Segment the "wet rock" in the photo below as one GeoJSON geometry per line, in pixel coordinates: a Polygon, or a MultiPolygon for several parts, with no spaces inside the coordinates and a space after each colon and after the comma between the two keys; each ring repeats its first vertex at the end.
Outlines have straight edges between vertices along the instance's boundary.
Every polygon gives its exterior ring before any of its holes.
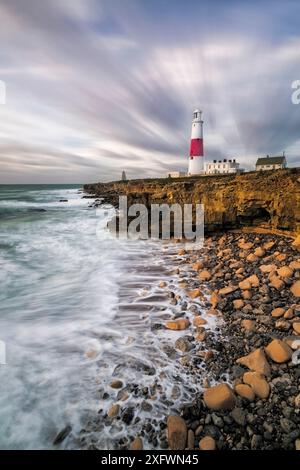
{"type": "Polygon", "coordinates": [[[195,290],[188,291],[187,294],[188,295],[190,299],[195,299],[201,297],[202,295],[201,291],[198,289],[193,289],[195,290]]]}
{"type": "Polygon", "coordinates": [[[107,416],[112,419],[118,416],[120,411],[120,406],[117,404],[114,405],[113,404],[109,410],[108,409],[107,416]]]}
{"type": "Polygon", "coordinates": [[[149,402],[145,401],[143,401],[141,405],[141,409],[146,412],[151,412],[153,408],[153,407],[149,402]]]}
{"type": "Polygon", "coordinates": [[[216,448],[216,443],[214,439],[210,436],[206,436],[200,440],[199,445],[199,449],[201,450],[210,451],[214,451],[216,448]]]}
{"type": "Polygon", "coordinates": [[[119,389],[123,387],[123,382],[121,380],[117,379],[113,380],[110,384],[110,387],[114,389],[119,389]]]}
{"type": "Polygon", "coordinates": [[[196,271],[198,271],[203,268],[203,262],[199,261],[200,262],[197,262],[192,265],[192,269],[196,271]]]}
{"type": "Polygon", "coordinates": [[[230,409],[234,407],[235,403],[235,396],[231,388],[226,384],[220,384],[210,388],[205,391],[203,397],[206,406],[211,409],[215,410],[230,409]]]}
{"type": "Polygon", "coordinates": [[[159,284],[159,288],[163,288],[167,287],[167,282],[163,281],[162,280],[159,284]]]}
{"type": "Polygon", "coordinates": [[[199,279],[203,281],[207,281],[211,279],[211,273],[207,270],[205,270],[200,272],[198,278],[199,276],[199,279]]]}
{"type": "Polygon", "coordinates": [[[213,309],[215,309],[217,306],[220,300],[220,298],[216,292],[213,292],[210,298],[210,301],[213,309]]]}
{"type": "Polygon", "coordinates": [[[128,425],[131,423],[134,417],[134,408],[132,407],[127,407],[129,408],[125,408],[125,410],[123,412],[121,417],[123,422],[128,425]]]}
{"type": "Polygon", "coordinates": [[[141,438],[140,437],[136,437],[131,444],[130,450],[143,450],[143,442],[141,438]]]}
{"type": "Polygon", "coordinates": [[[58,445],[64,441],[71,432],[72,431],[72,427],[69,425],[68,425],[60,431],[55,438],[53,442],[53,445],[58,445]]]}
{"type": "Polygon", "coordinates": [[[192,342],[191,343],[192,338],[188,336],[185,336],[178,338],[175,343],[175,348],[181,351],[182,352],[189,352],[194,346],[192,342]]]}
{"type": "Polygon", "coordinates": [[[208,322],[199,315],[195,317],[193,321],[193,325],[196,327],[200,327],[206,324],[208,322]]]}
{"type": "Polygon", "coordinates": [[[165,325],[166,328],[172,330],[184,330],[188,328],[190,324],[189,320],[185,318],[181,318],[173,321],[167,321],[165,325]]]}
{"type": "Polygon", "coordinates": [[[187,427],[185,421],[181,417],[177,416],[169,416],[167,421],[168,437],[169,448],[172,450],[184,450],[186,445],[187,437],[187,427]]]}

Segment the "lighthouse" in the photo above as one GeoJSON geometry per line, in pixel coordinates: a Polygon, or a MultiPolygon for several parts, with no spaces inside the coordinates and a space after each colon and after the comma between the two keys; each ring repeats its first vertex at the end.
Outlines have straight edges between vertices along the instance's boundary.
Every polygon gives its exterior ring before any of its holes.
{"type": "Polygon", "coordinates": [[[189,160],[188,175],[194,175],[203,173],[204,169],[204,162],[203,139],[203,128],[202,111],[196,109],[193,115],[192,126],[191,139],[189,160]]]}

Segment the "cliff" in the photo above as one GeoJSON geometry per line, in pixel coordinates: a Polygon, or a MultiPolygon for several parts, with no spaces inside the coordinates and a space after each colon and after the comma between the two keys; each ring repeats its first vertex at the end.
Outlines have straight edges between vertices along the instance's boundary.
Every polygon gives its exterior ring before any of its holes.
{"type": "Polygon", "coordinates": [[[169,204],[178,203],[182,205],[186,203],[202,203],[205,207],[205,226],[207,231],[224,230],[251,226],[294,235],[300,233],[300,168],[295,168],[261,173],[253,172],[237,175],[222,175],[204,176],[175,179],[149,179],[90,184],[84,186],[85,191],[117,206],[119,195],[128,195],[128,204],[137,203],[143,203],[148,206],[152,203],[165,203],[169,204]]]}

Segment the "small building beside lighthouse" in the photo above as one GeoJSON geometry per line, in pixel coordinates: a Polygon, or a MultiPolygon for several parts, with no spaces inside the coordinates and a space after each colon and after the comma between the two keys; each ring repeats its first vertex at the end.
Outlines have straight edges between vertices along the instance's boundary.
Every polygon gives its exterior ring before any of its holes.
{"type": "Polygon", "coordinates": [[[192,126],[190,147],[189,160],[188,171],[188,175],[192,175],[203,174],[204,170],[204,156],[203,133],[203,129],[202,110],[196,109],[193,115],[192,126]]]}

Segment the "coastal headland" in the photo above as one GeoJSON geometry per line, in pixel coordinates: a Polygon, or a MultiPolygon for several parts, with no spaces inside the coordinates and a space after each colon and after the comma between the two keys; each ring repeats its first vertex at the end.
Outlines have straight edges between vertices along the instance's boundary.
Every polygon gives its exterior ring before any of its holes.
{"type": "Polygon", "coordinates": [[[128,199],[128,204],[141,203],[149,207],[153,204],[189,204],[203,204],[205,213],[205,228],[207,232],[250,227],[261,228],[293,236],[300,232],[300,168],[294,168],[267,172],[251,172],[239,175],[218,175],[171,179],[144,179],[103,183],[88,184],[84,186],[85,192],[101,198],[102,202],[110,203],[117,207],[119,195],[126,195],[128,199]]]}
{"type": "MultiPolygon", "coordinates": [[[[103,202],[117,205],[118,195],[127,195],[130,201],[148,204],[155,203],[204,203],[207,234],[202,250],[187,251],[173,240],[173,270],[168,278],[161,279],[155,287],[158,294],[177,307],[177,313],[151,326],[154,332],[164,330],[174,333],[174,341],[168,352],[187,376],[194,377],[199,387],[192,401],[176,401],[176,384],[172,390],[172,395],[160,419],[143,416],[139,432],[135,434],[131,426],[136,416],[127,403],[130,398],[130,385],[116,379],[109,390],[117,386],[118,390],[108,393],[109,404],[100,414],[107,426],[112,425],[115,419],[127,424],[128,434],[115,444],[115,448],[136,450],[141,448],[166,449],[235,450],[300,450],[300,206],[299,202],[300,168],[266,173],[249,173],[245,175],[181,179],[177,181],[161,180],[140,180],[86,185],[84,189],[87,193],[96,195],[103,202]],[[128,392],[124,400],[122,389],[128,392]]],[[[134,392],[144,404],[149,402],[149,409],[162,392],[157,384],[140,392],[138,384],[134,392]]]]}

